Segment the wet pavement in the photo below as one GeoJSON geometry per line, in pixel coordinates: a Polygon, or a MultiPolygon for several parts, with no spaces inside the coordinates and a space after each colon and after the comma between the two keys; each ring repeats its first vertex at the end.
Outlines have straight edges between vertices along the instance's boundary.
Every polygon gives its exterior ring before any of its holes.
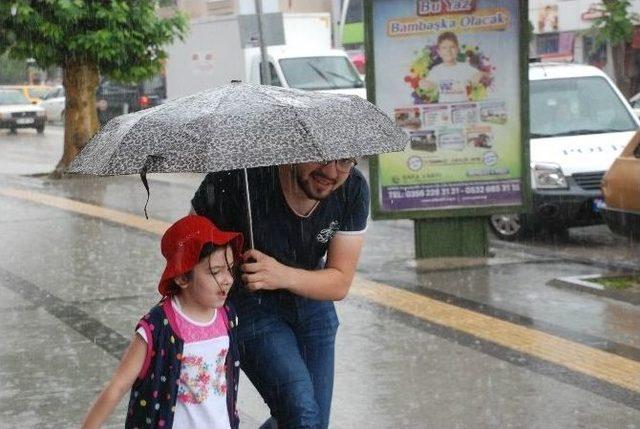
{"type": "MultiPolygon", "coordinates": [[[[414,261],[412,224],[408,221],[371,222],[356,281],[349,298],[337,304],[341,325],[337,339],[336,378],[331,428],[635,428],[640,427],[640,307],[629,303],[548,285],[555,278],[603,273],[637,265],[638,245],[607,236],[618,249],[615,258],[598,257],[585,242],[602,233],[599,227],[573,233],[559,244],[546,239],[514,244],[493,243],[491,264],[461,269],[426,270],[414,261]]],[[[162,268],[158,236],[153,227],[143,231],[139,226],[146,195],[138,177],[51,180],[17,175],[37,172],[26,160],[22,166],[14,136],[0,136],[0,204],[0,310],[0,322],[5,330],[0,352],[0,427],[77,428],[86,409],[117,364],[137,319],[156,301],[156,283],[162,268]],[[105,207],[124,216],[107,218],[105,207]]],[[[150,217],[160,226],[185,214],[200,175],[151,176],[150,217]]],[[[242,379],[240,389],[241,428],[255,428],[269,413],[248,380],[242,379]]],[[[48,144],[34,135],[19,137],[29,156],[39,158],[38,169],[55,157],[37,151],[48,144]]],[[[106,427],[122,427],[124,402],[106,427]]]]}

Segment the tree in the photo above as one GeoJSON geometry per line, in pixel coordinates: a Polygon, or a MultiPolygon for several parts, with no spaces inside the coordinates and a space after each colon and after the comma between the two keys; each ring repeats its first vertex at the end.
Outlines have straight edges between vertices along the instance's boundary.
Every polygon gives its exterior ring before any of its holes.
{"type": "Polygon", "coordinates": [[[592,25],[592,30],[595,35],[596,46],[600,46],[610,44],[612,53],[614,76],[616,83],[622,92],[629,97],[629,83],[624,73],[625,55],[625,45],[630,42],[633,36],[634,26],[638,21],[636,14],[632,14],[628,10],[631,5],[630,0],[604,0],[600,8],[600,17],[596,18],[592,25]]]}
{"type": "Polygon", "coordinates": [[[27,66],[25,60],[16,60],[9,58],[7,54],[0,55],[0,84],[16,84],[25,82],[27,77],[27,66]]]}
{"type": "Polygon", "coordinates": [[[157,1],[149,0],[3,0],[0,4],[0,54],[7,50],[10,57],[16,59],[33,58],[41,69],[58,65],[62,70],[66,98],[64,148],[63,155],[56,168],[56,174],[61,174],[99,127],[95,102],[95,93],[101,76],[108,76],[117,80],[132,82],[141,80],[159,72],[166,55],[164,47],[178,37],[183,38],[187,28],[187,18],[177,11],[172,17],[160,19],[156,14],[157,1]]]}

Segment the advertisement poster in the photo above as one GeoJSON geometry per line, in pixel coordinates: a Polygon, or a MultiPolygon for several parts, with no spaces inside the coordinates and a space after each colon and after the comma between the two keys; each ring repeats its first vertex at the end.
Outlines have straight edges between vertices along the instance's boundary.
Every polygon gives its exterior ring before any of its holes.
{"type": "Polygon", "coordinates": [[[519,27],[518,2],[503,0],[375,0],[373,4],[373,44],[375,63],[376,104],[410,135],[410,145],[404,152],[380,155],[378,166],[380,211],[434,210],[515,205],[522,204],[522,144],[521,139],[519,27]]]}

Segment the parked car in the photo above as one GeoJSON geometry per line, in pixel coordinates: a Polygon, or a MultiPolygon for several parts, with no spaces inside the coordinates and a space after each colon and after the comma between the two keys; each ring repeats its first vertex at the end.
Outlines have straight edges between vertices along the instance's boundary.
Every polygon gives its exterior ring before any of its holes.
{"type": "Polygon", "coordinates": [[[21,91],[31,104],[39,104],[44,96],[50,91],[51,87],[46,85],[7,85],[2,87],[2,89],[13,89],[21,91]]]}
{"type": "Polygon", "coordinates": [[[20,90],[13,89],[0,89],[0,128],[9,129],[12,133],[16,133],[18,128],[35,128],[39,134],[43,134],[45,127],[45,111],[42,107],[33,105],[20,90]]]}
{"type": "Polygon", "coordinates": [[[166,100],[166,87],[165,80],[163,76],[158,75],[137,84],[126,84],[107,79],[102,80],[96,92],[96,104],[100,123],[104,125],[108,121],[114,117],[124,114],[156,106],[162,103],[166,100]]]}
{"type": "Polygon", "coordinates": [[[52,122],[59,121],[64,122],[65,104],[65,94],[63,85],[59,85],[54,87],[44,96],[40,106],[44,108],[46,113],[46,118],[48,122],[52,122]]]}
{"type": "Polygon", "coordinates": [[[640,126],[640,121],[613,82],[600,70],[592,66],[562,63],[537,63],[529,65],[530,95],[530,146],[532,205],[530,212],[520,214],[498,215],[491,216],[489,223],[491,228],[500,239],[512,240],[543,227],[558,230],[601,223],[603,218],[598,211],[602,200],[601,181],[604,174],[640,126]]]}
{"type": "Polygon", "coordinates": [[[635,239],[640,241],[640,131],[629,142],[623,151],[613,163],[603,178],[602,187],[604,198],[604,204],[602,208],[602,214],[609,228],[615,233],[635,239]]]}

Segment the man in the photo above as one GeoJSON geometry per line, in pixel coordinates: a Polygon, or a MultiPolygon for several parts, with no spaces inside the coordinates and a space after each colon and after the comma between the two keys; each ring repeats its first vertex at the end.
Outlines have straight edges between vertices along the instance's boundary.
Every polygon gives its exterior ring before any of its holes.
{"type": "MultiPolygon", "coordinates": [[[[333,385],[335,337],[338,323],[333,302],[345,298],[353,278],[363,242],[369,208],[369,190],[363,175],[354,167],[357,163],[354,158],[333,161],[317,163],[313,162],[252,169],[248,173],[255,248],[244,252],[242,283],[235,286],[230,298],[239,315],[238,336],[242,368],[268,405],[280,428],[328,428],[333,385]]],[[[193,210],[214,220],[221,229],[241,231],[249,238],[244,178],[241,171],[208,174],[192,200],[193,210]]]]}

